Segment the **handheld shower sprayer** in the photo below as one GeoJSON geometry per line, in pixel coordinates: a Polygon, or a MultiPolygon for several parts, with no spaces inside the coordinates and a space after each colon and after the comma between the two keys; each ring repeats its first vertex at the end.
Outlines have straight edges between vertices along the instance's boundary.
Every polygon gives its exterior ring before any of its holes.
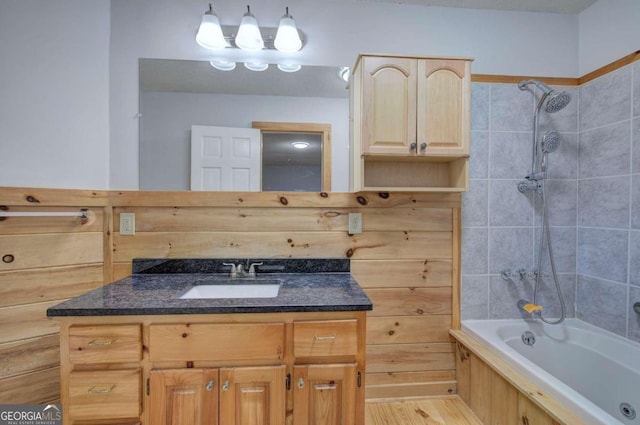
{"type": "Polygon", "coordinates": [[[541,147],[543,155],[541,161],[541,173],[545,173],[547,170],[547,155],[557,150],[560,144],[560,137],[559,133],[553,130],[548,130],[545,134],[542,139],[541,147]]]}

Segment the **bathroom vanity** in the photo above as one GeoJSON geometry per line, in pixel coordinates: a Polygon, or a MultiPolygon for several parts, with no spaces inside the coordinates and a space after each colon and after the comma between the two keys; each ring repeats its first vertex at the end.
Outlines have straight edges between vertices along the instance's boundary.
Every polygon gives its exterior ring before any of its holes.
{"type": "MultiPolygon", "coordinates": [[[[179,298],[192,287],[230,282],[223,263],[234,260],[156,260],[134,261],[134,275],[50,308],[47,315],[60,318],[61,396],[65,424],[162,424],[185,423],[210,424],[363,424],[366,313],[373,305],[349,273],[349,260],[264,260],[250,283],[259,285],[262,280],[280,285],[277,295],[266,298],[179,298]]],[[[249,280],[236,278],[240,286],[249,280]]]]}

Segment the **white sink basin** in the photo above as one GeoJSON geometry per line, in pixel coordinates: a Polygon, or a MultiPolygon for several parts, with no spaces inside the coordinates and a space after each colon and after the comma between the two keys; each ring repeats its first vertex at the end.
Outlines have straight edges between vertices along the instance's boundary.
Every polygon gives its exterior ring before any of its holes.
{"type": "Polygon", "coordinates": [[[196,285],[192,287],[179,297],[181,299],[200,299],[259,298],[274,298],[279,294],[280,284],[277,280],[270,280],[259,283],[245,283],[223,284],[210,284],[196,285]]]}

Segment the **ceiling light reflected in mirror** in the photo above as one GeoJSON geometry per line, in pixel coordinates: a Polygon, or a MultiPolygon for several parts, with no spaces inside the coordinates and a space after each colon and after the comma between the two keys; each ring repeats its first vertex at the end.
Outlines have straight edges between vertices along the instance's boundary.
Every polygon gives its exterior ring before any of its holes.
{"type": "Polygon", "coordinates": [[[292,146],[297,149],[304,149],[308,148],[310,144],[308,142],[300,141],[295,141],[297,142],[292,142],[291,145],[292,146]]]}

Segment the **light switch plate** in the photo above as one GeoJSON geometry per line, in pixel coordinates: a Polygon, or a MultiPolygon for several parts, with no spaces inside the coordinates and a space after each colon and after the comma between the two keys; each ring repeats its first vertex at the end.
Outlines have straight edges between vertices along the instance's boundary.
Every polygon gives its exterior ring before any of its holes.
{"type": "Polygon", "coordinates": [[[120,235],[135,235],[135,213],[120,213],[120,229],[119,231],[120,235]]]}
{"type": "Polygon", "coordinates": [[[348,217],[349,219],[348,232],[350,235],[363,233],[362,232],[362,214],[360,213],[349,213],[348,217]]]}

